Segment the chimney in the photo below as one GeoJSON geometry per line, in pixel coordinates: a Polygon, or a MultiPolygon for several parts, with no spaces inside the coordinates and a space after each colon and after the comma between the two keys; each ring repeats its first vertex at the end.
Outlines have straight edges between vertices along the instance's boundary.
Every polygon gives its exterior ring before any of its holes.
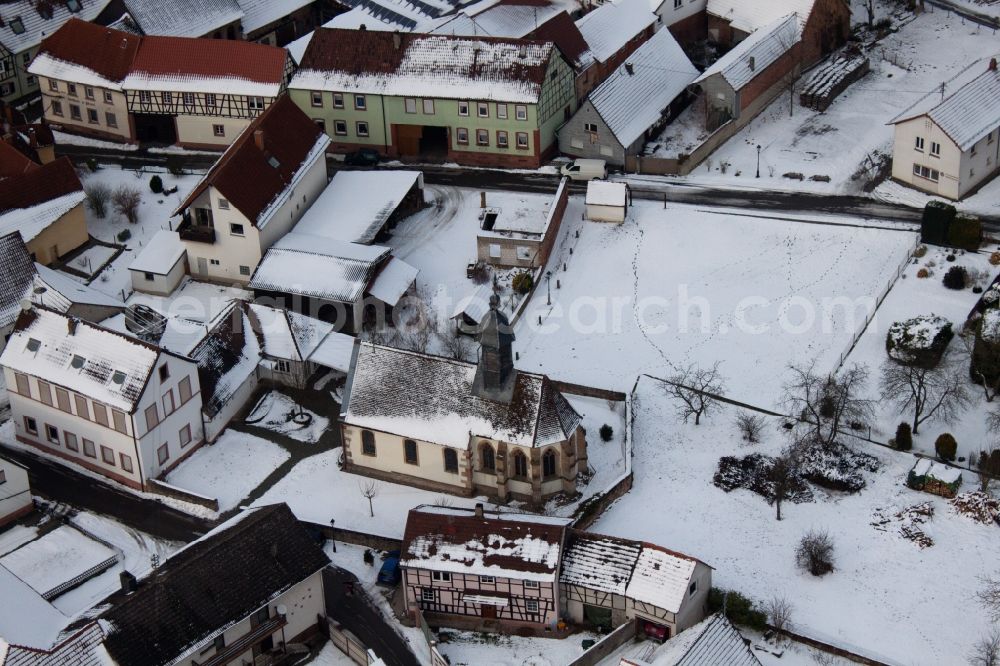
{"type": "Polygon", "coordinates": [[[28,128],[29,146],[32,148],[37,148],[38,144],[37,139],[36,132],[34,128],[28,128]]]}
{"type": "Polygon", "coordinates": [[[359,25],[358,30],[361,31],[366,31],[367,29],[366,25],[363,23],[359,25]]]}
{"type": "Polygon", "coordinates": [[[524,60],[527,56],[527,50],[526,45],[522,43],[522,44],[519,45],[518,53],[518,57],[524,60]]]}
{"type": "Polygon", "coordinates": [[[632,76],[634,73],[634,69],[632,63],[628,62],[626,62],[624,66],[626,71],[629,76],[632,76]]]}
{"type": "Polygon", "coordinates": [[[397,30],[393,32],[393,43],[394,49],[398,51],[401,46],[401,37],[400,32],[397,30]]]}
{"type": "Polygon", "coordinates": [[[486,193],[485,191],[481,191],[481,198],[480,207],[482,208],[486,208],[486,193]]]}
{"type": "Polygon", "coordinates": [[[134,575],[127,571],[123,571],[119,573],[121,590],[127,594],[135,592],[138,586],[137,581],[134,575]]]}
{"type": "Polygon", "coordinates": [[[993,72],[997,71],[997,59],[998,58],[994,57],[990,59],[988,67],[988,71],[993,71],[993,72]]]}
{"type": "Polygon", "coordinates": [[[477,503],[475,506],[475,517],[480,519],[484,518],[484,505],[481,503],[477,503]]]}
{"type": "Polygon", "coordinates": [[[748,66],[751,71],[755,71],[755,57],[751,56],[748,59],[748,66]]]}
{"type": "Polygon", "coordinates": [[[254,143],[258,150],[264,151],[264,132],[260,129],[256,129],[253,134],[254,143]]]}
{"type": "Polygon", "coordinates": [[[68,331],[68,335],[74,336],[77,328],[78,321],[74,318],[67,319],[68,331]]]}

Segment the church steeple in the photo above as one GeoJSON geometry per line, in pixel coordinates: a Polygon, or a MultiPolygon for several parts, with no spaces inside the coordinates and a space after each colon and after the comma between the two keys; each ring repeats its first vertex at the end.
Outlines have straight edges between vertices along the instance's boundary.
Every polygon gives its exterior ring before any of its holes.
{"type": "Polygon", "coordinates": [[[490,300],[490,309],[481,324],[479,333],[480,353],[473,391],[480,397],[496,401],[509,402],[512,396],[516,372],[514,365],[512,346],[515,337],[508,320],[504,314],[499,311],[499,298],[494,294],[490,300]]]}

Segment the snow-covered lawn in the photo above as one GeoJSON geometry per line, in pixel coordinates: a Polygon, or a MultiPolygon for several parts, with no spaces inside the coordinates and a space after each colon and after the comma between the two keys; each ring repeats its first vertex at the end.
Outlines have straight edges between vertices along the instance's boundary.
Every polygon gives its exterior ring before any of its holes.
{"type": "Polygon", "coordinates": [[[586,639],[597,640],[599,635],[589,632],[581,632],[562,639],[530,637],[463,631],[441,631],[440,652],[448,658],[453,666],[564,666],[583,654],[582,641],[586,639]]]}
{"type": "Polygon", "coordinates": [[[0,564],[16,575],[40,594],[44,594],[114,556],[115,552],[71,527],[61,526],[39,538],[24,545],[0,558],[0,564]]]}
{"type": "Polygon", "coordinates": [[[557,379],[627,391],[640,373],[665,376],[688,364],[710,365],[716,361],[727,380],[728,396],[764,406],[773,405],[780,390],[784,366],[815,360],[820,368],[833,368],[915,243],[915,233],[820,224],[679,206],[637,200],[626,223],[622,226],[581,221],[581,199],[571,196],[562,234],[548,266],[554,269],[551,307],[546,305],[546,293],[537,290],[515,329],[519,368],[546,373],[557,379]]]}
{"type": "Polygon", "coordinates": [[[329,427],[329,419],[302,407],[286,394],[275,390],[263,395],[251,412],[246,418],[246,422],[292,438],[299,441],[314,443],[318,441],[323,434],[329,427]],[[308,425],[301,425],[292,419],[292,415],[306,414],[310,419],[308,425]]]}
{"type": "Polygon", "coordinates": [[[220,512],[234,508],[270,474],[290,457],[289,453],[276,444],[256,436],[232,430],[226,430],[213,444],[204,446],[173,470],[165,480],[172,485],[203,495],[218,498],[220,512]]]}
{"type": "Polygon", "coordinates": [[[909,490],[902,484],[913,458],[871,447],[864,450],[882,460],[883,470],[867,476],[868,486],[856,495],[817,493],[817,503],[783,505],[783,521],[775,521],[775,509],[758,496],[742,489],[727,494],[711,484],[720,456],[779,452],[787,442],[773,421],[762,445],[744,447],[733,426],[735,408],[725,408],[698,427],[675,418],[673,405],[656,382],[642,378],[634,405],[635,479],[633,490],[615,503],[592,527],[595,532],[645,540],[700,558],[714,567],[713,586],[740,590],[759,600],[780,594],[794,603],[793,623],[799,631],[836,644],[882,655],[889,664],[962,664],[965,653],[991,625],[974,598],[979,575],[996,572],[1000,533],[995,526],[982,525],[955,514],[946,499],[909,490]],[[924,550],[891,532],[876,531],[871,525],[873,511],[890,507],[901,508],[930,501],[935,516],[923,526],[936,543],[924,550]],[[809,529],[828,530],[835,545],[835,572],[817,579],[795,568],[794,550],[801,536],[809,529]]]}
{"type": "Polygon", "coordinates": [[[117,250],[113,248],[102,245],[94,245],[82,252],[69,263],[70,267],[89,275],[93,276],[106,262],[112,258],[117,250]]]}

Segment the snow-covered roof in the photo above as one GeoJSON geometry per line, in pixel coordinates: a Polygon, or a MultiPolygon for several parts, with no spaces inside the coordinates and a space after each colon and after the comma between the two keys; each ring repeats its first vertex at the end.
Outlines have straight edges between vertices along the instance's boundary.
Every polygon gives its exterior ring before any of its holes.
{"type": "MultiPolygon", "coordinates": [[[[145,34],[184,37],[196,37],[209,36],[213,32],[243,18],[244,12],[237,0],[171,0],[167,3],[160,0],[124,0],[131,16],[145,34]]],[[[268,0],[268,3],[280,4],[281,0],[268,0]]]]}
{"type": "Polygon", "coordinates": [[[597,180],[588,181],[585,203],[589,205],[615,206],[622,207],[626,206],[627,200],[627,186],[625,183],[597,180]]]}
{"type": "MultiPolygon", "coordinates": [[[[751,666],[761,666],[760,662],[750,649],[743,637],[722,613],[718,613],[679,633],[656,649],[650,657],[641,661],[650,666],[751,666]]],[[[627,663],[635,663],[630,658],[627,663]]]]}
{"type": "Polygon", "coordinates": [[[324,236],[345,241],[368,244],[373,242],[413,187],[423,188],[423,174],[418,171],[338,171],[329,184],[296,225],[295,231],[324,236]]]}
{"type": "Polygon", "coordinates": [[[71,619],[66,617],[24,582],[4,567],[0,565],[0,590],[3,590],[3,603],[0,603],[0,634],[6,639],[16,644],[39,649],[46,649],[53,645],[60,633],[71,619]]]}
{"type": "Polygon", "coordinates": [[[388,257],[389,248],[377,246],[367,246],[294,231],[287,234],[268,250],[254,272],[249,285],[250,289],[274,292],[299,294],[342,303],[352,303],[359,299],[368,287],[379,265],[388,257]]]}
{"type": "Polygon", "coordinates": [[[337,28],[353,30],[357,30],[364,26],[366,30],[383,31],[411,31],[424,19],[398,10],[386,11],[379,5],[358,5],[350,10],[335,17],[323,25],[324,28],[337,28]]]}
{"type": "Polygon", "coordinates": [[[311,362],[345,373],[349,373],[356,337],[333,331],[326,336],[314,350],[307,360],[311,362]]]}
{"type": "Polygon", "coordinates": [[[917,461],[912,470],[913,474],[918,477],[929,476],[937,480],[947,484],[952,484],[960,480],[962,476],[961,470],[957,468],[934,461],[928,458],[922,458],[917,461]]]}
{"type": "Polygon", "coordinates": [[[294,312],[259,304],[248,304],[253,330],[257,333],[262,341],[262,351],[268,357],[296,361],[305,361],[334,328],[332,324],[294,312]]]}
{"type": "Polygon", "coordinates": [[[50,225],[80,204],[86,199],[83,190],[64,195],[57,198],[30,207],[7,210],[0,214],[0,234],[4,234],[14,231],[19,231],[27,243],[36,237],[50,225]]]}
{"type": "Polygon", "coordinates": [[[177,232],[159,229],[128,266],[129,270],[139,272],[147,272],[165,276],[184,256],[186,249],[177,232]]]}
{"type": "Polygon", "coordinates": [[[622,146],[627,148],[663,117],[662,113],[698,76],[698,71],[687,57],[669,30],[660,30],[643,44],[599,86],[590,93],[590,102],[622,146]]]}
{"type": "Polygon", "coordinates": [[[124,411],[132,412],[146,385],[161,351],[157,347],[100,326],[42,308],[37,307],[20,315],[10,339],[0,359],[1,364],[15,371],[26,373],[124,411]]]}
{"type": "Polygon", "coordinates": [[[66,274],[37,263],[35,265],[36,276],[35,280],[36,286],[43,286],[47,289],[42,296],[45,306],[54,309],[60,309],[52,300],[56,295],[65,300],[65,310],[69,309],[73,304],[94,305],[110,308],[117,308],[124,309],[125,303],[94,288],[75,280],[66,274]]]}
{"type": "Polygon", "coordinates": [[[571,520],[524,514],[483,511],[479,517],[474,511],[444,507],[421,506],[409,511],[400,562],[403,567],[477,575],[487,575],[537,581],[553,581],[558,571],[564,531],[571,520]]]}
{"type": "Polygon", "coordinates": [[[687,594],[691,579],[697,564],[697,560],[650,545],[644,544],[625,592],[626,596],[632,599],[653,605],[673,613],[678,613],[687,594]]]}
{"type": "MultiPolygon", "coordinates": [[[[205,413],[213,417],[225,406],[256,371],[261,359],[260,341],[253,331],[247,314],[239,301],[233,301],[212,321],[208,331],[192,348],[188,355],[197,363],[205,413]]],[[[200,327],[192,326],[190,330],[196,337],[200,327]]],[[[178,341],[183,340],[183,336],[178,336],[178,341]]]]}
{"type": "Polygon", "coordinates": [[[13,324],[21,310],[22,300],[29,297],[36,274],[33,263],[22,238],[15,231],[0,237],[0,272],[3,276],[0,286],[0,328],[5,328],[13,324]]]}
{"type": "Polygon", "coordinates": [[[312,4],[313,0],[236,0],[243,13],[242,24],[244,33],[252,33],[287,16],[293,12],[312,4]]]}
{"type": "Polygon", "coordinates": [[[560,583],[576,585],[590,589],[624,595],[629,581],[642,549],[642,543],[600,535],[574,531],[566,548],[563,560],[560,583]]]}
{"type": "Polygon", "coordinates": [[[370,94],[442,98],[491,100],[515,103],[536,103],[539,99],[547,68],[554,49],[553,43],[488,37],[469,38],[434,35],[405,34],[320,28],[316,30],[303,58],[300,70],[289,84],[290,88],[370,94]]]}
{"type": "Polygon", "coordinates": [[[940,89],[930,92],[889,123],[895,124],[921,116],[927,115],[964,153],[989,133],[1000,127],[1000,76],[1000,70],[989,68],[990,59],[983,59],[974,63],[958,75],[944,84],[944,99],[940,89]]]}
{"type": "MultiPolygon", "coordinates": [[[[378,23],[390,26],[390,29],[398,29],[404,31],[412,31],[425,22],[452,12],[461,4],[461,0],[345,0],[344,4],[364,11],[370,18],[363,24],[370,29],[382,29],[378,23]]],[[[351,25],[336,23],[336,27],[349,27],[356,29],[361,24],[351,25]]]]}
{"type": "Polygon", "coordinates": [[[994,308],[988,308],[983,314],[981,326],[981,335],[983,339],[992,342],[1000,342],[1000,309],[994,308]]]}
{"type": "Polygon", "coordinates": [[[37,8],[38,0],[16,0],[2,4],[3,25],[0,29],[0,44],[14,55],[38,45],[44,38],[58,30],[61,25],[74,18],[84,21],[93,21],[109,3],[109,0],[81,0],[81,7],[79,12],[71,12],[65,2],[49,2],[48,6],[51,12],[51,18],[44,18],[37,8]],[[20,17],[24,30],[20,32],[14,32],[15,21],[20,17]]]}
{"type": "Polygon", "coordinates": [[[582,419],[545,375],[517,372],[512,399],[507,403],[480,398],[472,389],[477,367],[471,363],[362,342],[359,347],[356,363],[348,380],[343,418],[349,424],[465,450],[474,436],[498,440],[520,446],[543,446],[568,440],[582,419]]]}
{"type": "Polygon", "coordinates": [[[606,62],[622,49],[627,43],[657,21],[657,16],[651,11],[648,0],[618,0],[614,2],[606,2],[578,20],[576,24],[595,58],[602,63],[606,62]]]}
{"type": "Polygon", "coordinates": [[[19,175],[0,180],[0,236],[18,230],[25,242],[29,242],[50,225],[84,202],[85,194],[72,162],[65,156],[46,164],[30,169],[19,175]]]}
{"type": "Polygon", "coordinates": [[[747,33],[751,33],[789,14],[796,14],[800,33],[811,14],[816,0],[755,0],[751,2],[744,0],[707,0],[706,10],[708,14],[728,21],[732,28],[747,33]]]}
{"type": "Polygon", "coordinates": [[[391,257],[378,273],[368,290],[371,295],[381,301],[391,306],[396,306],[413,284],[419,272],[417,268],[395,257],[391,257]]]}
{"type": "Polygon", "coordinates": [[[468,296],[458,301],[452,315],[452,319],[463,314],[477,324],[481,322],[490,308],[490,299],[493,294],[493,290],[492,283],[488,281],[478,287],[468,296]]]}
{"type": "Polygon", "coordinates": [[[740,90],[788,51],[799,39],[797,18],[792,14],[783,17],[766,26],[760,28],[752,33],[702,73],[694,82],[699,83],[718,73],[735,90],[740,90]]]}

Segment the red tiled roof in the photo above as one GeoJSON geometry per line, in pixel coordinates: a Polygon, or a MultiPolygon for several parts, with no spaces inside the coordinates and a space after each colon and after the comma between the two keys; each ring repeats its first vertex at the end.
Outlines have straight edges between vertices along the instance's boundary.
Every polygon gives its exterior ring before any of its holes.
{"type": "Polygon", "coordinates": [[[39,166],[15,147],[6,141],[0,141],[0,178],[5,179],[22,175],[34,169],[39,166]]]}
{"type": "Polygon", "coordinates": [[[230,203],[253,223],[275,197],[283,192],[322,134],[322,130],[286,96],[282,96],[241,133],[183,203],[178,207],[178,211],[186,209],[210,186],[214,186],[230,203]],[[263,151],[258,148],[254,137],[257,131],[263,132],[263,151]],[[278,162],[278,167],[270,165],[271,157],[278,162]]]}
{"type": "Polygon", "coordinates": [[[38,54],[47,54],[56,59],[85,67],[111,81],[121,81],[128,72],[138,49],[142,38],[132,34],[72,18],[55,32],[42,41],[38,54]]]}
{"type": "Polygon", "coordinates": [[[542,41],[552,41],[556,46],[571,63],[578,63],[581,55],[588,51],[589,47],[582,34],[568,13],[560,12],[544,23],[527,36],[542,41]]]}
{"type": "Polygon", "coordinates": [[[160,36],[147,36],[142,39],[130,73],[158,76],[223,77],[266,83],[283,83],[287,53],[285,49],[262,44],[232,40],[200,39],[160,36]]]}
{"type": "Polygon", "coordinates": [[[19,176],[0,180],[0,211],[30,207],[83,189],[82,185],[69,158],[64,156],[47,164],[31,170],[19,176]]]}

